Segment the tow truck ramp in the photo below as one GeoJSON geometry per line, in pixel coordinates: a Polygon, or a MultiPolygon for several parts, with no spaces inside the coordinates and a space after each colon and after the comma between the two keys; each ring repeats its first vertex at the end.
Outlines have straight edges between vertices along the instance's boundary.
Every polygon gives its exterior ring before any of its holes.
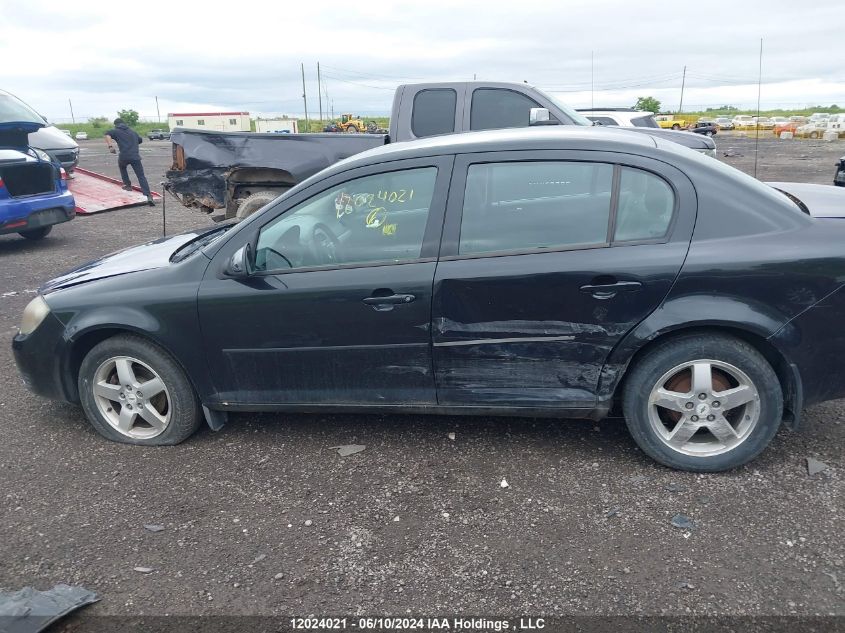
{"type": "MultiPolygon", "coordinates": [[[[101,174],[77,167],[73,173],[73,177],[67,181],[76,202],[76,213],[82,215],[86,215],[121,208],[147,204],[147,199],[137,186],[133,186],[131,191],[123,189],[122,181],[101,174]]],[[[161,194],[152,191],[153,200],[161,200],[161,194]]]]}

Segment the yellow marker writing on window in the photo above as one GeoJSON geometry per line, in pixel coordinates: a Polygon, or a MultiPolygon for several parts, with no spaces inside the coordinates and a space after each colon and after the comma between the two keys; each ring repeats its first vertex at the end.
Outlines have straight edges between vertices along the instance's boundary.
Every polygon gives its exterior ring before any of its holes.
{"type": "Polygon", "coordinates": [[[382,229],[383,235],[396,235],[397,225],[395,222],[391,224],[385,224],[382,229]]]}

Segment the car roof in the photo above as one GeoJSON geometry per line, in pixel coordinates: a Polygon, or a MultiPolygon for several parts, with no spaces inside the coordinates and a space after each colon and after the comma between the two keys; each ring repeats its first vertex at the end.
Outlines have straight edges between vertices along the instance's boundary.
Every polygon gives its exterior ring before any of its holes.
{"type": "Polygon", "coordinates": [[[328,170],[333,172],[384,161],[439,155],[500,151],[571,149],[582,149],[629,152],[646,148],[654,149],[657,145],[652,137],[619,128],[608,128],[566,125],[491,130],[434,136],[415,140],[389,144],[365,151],[339,162],[328,170]]]}

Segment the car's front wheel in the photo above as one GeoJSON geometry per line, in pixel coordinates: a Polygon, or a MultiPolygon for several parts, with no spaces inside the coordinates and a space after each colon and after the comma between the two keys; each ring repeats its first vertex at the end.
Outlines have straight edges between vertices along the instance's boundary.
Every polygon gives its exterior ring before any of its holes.
{"type": "Polygon", "coordinates": [[[93,347],[81,364],[78,381],[81,403],[90,422],[99,433],[111,440],[130,444],[169,445],[180,443],[196,431],[201,421],[199,406],[195,393],[183,369],[164,349],[141,337],[128,334],[110,338],[93,347]]]}
{"type": "Polygon", "coordinates": [[[702,472],[715,472],[737,467],[751,460],[764,450],[779,428],[783,411],[783,394],[778,378],[768,361],[750,344],[732,337],[716,333],[682,336],[658,345],[637,362],[626,379],[623,395],[623,408],[629,430],[642,450],[660,463],[678,469],[702,472]]]}

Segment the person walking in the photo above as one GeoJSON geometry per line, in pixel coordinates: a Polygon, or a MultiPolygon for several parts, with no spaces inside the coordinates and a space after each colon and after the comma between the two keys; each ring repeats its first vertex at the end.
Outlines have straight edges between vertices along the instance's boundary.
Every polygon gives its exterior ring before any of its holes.
{"type": "Polygon", "coordinates": [[[138,180],[138,184],[150,206],[155,206],[148,182],[145,175],[139,151],[139,145],[143,142],[141,137],[121,119],[117,117],[114,121],[114,127],[105,133],[105,141],[110,152],[118,154],[118,165],[123,183],[123,189],[132,190],[131,184],[127,168],[131,165],[138,180]]]}

